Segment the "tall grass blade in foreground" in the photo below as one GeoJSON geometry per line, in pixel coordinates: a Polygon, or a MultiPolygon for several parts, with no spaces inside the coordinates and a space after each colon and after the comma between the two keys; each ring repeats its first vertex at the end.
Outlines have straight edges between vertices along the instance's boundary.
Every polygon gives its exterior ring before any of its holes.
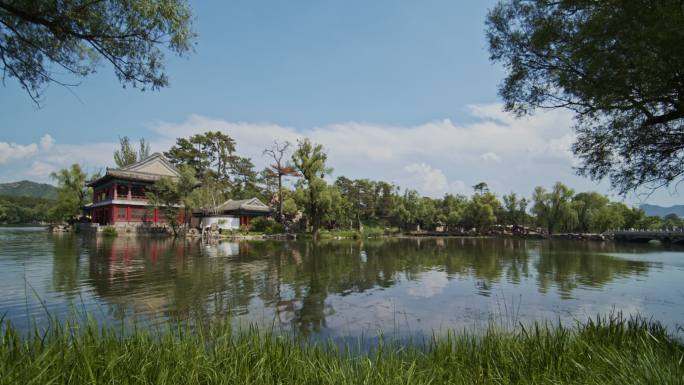
{"type": "Polygon", "coordinates": [[[480,335],[452,332],[422,345],[404,345],[381,342],[371,353],[360,353],[349,347],[340,348],[331,344],[314,344],[250,327],[236,331],[225,323],[197,330],[184,326],[169,326],[165,331],[134,328],[123,336],[117,328],[102,327],[94,321],[54,323],[44,331],[36,329],[24,337],[6,321],[1,323],[2,339],[0,347],[0,384],[9,384],[304,384],[549,384],[570,383],[595,384],[684,384],[684,346],[670,335],[660,324],[639,318],[626,319],[618,316],[596,319],[572,328],[536,323],[513,332],[498,331],[493,326],[480,335]]]}

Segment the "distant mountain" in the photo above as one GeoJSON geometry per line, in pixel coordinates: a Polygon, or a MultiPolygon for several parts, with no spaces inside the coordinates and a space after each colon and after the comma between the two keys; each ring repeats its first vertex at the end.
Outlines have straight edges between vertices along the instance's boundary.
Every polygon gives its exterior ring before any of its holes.
{"type": "Polygon", "coordinates": [[[639,208],[643,209],[648,216],[656,216],[663,217],[667,215],[672,213],[676,214],[681,217],[684,217],[684,205],[677,205],[669,207],[664,207],[656,205],[642,204],[639,208]]]}
{"type": "Polygon", "coordinates": [[[49,184],[33,182],[31,181],[25,180],[23,181],[8,183],[0,183],[0,195],[8,196],[29,197],[49,199],[55,199],[57,195],[57,188],[49,184]]]}

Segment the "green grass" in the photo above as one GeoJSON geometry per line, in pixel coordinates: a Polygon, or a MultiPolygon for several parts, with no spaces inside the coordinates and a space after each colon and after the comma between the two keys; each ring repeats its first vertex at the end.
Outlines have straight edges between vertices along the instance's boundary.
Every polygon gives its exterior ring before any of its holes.
{"type": "Polygon", "coordinates": [[[2,341],[0,347],[0,384],[157,384],[412,384],[681,384],[684,380],[683,345],[669,335],[661,325],[640,319],[625,320],[619,317],[609,317],[572,328],[556,327],[540,324],[513,332],[502,332],[492,328],[483,334],[452,333],[422,345],[378,344],[372,353],[357,353],[328,344],[309,343],[250,328],[238,332],[223,324],[199,331],[184,327],[158,331],[135,329],[123,337],[116,328],[101,327],[94,323],[55,323],[46,331],[35,331],[24,337],[6,323],[2,324],[2,341]]]}
{"type": "MultiPolygon", "coordinates": [[[[347,239],[375,238],[387,235],[397,235],[400,231],[396,228],[391,228],[387,230],[383,227],[374,227],[368,226],[364,228],[363,232],[353,229],[342,229],[328,230],[324,229],[320,231],[320,239],[334,239],[338,238],[347,239]]],[[[310,237],[311,233],[305,233],[303,237],[310,237]]]]}
{"type": "Polygon", "coordinates": [[[113,226],[107,226],[103,229],[102,233],[104,236],[109,237],[117,237],[118,235],[117,229],[113,226]]]}

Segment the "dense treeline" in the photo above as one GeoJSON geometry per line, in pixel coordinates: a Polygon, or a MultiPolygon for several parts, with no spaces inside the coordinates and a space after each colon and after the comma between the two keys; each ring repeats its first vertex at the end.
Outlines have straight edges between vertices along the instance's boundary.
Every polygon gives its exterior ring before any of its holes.
{"type": "Polygon", "coordinates": [[[42,198],[14,196],[0,196],[0,224],[22,224],[41,223],[49,220],[48,213],[51,206],[54,205],[54,201],[42,198]]]}
{"type": "MultiPolygon", "coordinates": [[[[149,200],[160,208],[171,222],[177,215],[176,201],[190,208],[201,208],[210,212],[227,199],[259,198],[274,208],[274,218],[293,231],[310,231],[316,236],[321,229],[336,230],[351,229],[364,232],[364,227],[392,227],[408,231],[441,229],[445,231],[483,233],[506,227],[510,231],[577,232],[600,232],[620,228],[647,229],[667,229],[684,227],[684,221],[675,215],[663,218],[646,216],[643,210],[614,202],[598,192],[577,192],[559,182],[549,188],[537,187],[529,198],[512,193],[500,197],[491,192],[484,181],[475,185],[471,196],[447,194],[441,198],[426,197],[411,189],[403,189],[391,183],[366,179],[350,179],[342,175],[331,182],[329,177],[333,170],[327,162],[327,153],[322,146],[305,139],[295,145],[276,142],[263,152],[272,164],[258,172],[251,159],[237,155],[237,143],[223,132],[207,132],[178,140],[164,155],[181,171],[182,178],[175,181],[162,179],[148,195],[149,200]]],[[[78,167],[52,175],[58,180],[61,203],[54,208],[64,220],[78,216],[77,207],[87,199],[87,189],[82,188],[87,176],[78,167]]],[[[121,139],[122,149],[116,152],[119,167],[139,160],[127,137],[121,139]],[[123,153],[131,153],[123,160],[123,153]]],[[[142,139],[140,153],[149,151],[142,139]]]]}

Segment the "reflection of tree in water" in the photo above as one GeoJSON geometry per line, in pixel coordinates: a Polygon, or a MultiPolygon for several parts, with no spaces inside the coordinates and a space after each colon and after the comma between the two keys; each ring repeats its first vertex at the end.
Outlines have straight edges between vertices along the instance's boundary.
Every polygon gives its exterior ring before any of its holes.
{"type": "Polygon", "coordinates": [[[51,238],[53,248],[52,252],[53,256],[52,279],[53,288],[54,290],[65,294],[69,299],[78,294],[80,282],[80,238],[76,237],[71,234],[55,234],[51,238]]]}
{"type": "Polygon", "coordinates": [[[325,318],[327,313],[325,303],[328,293],[328,284],[330,281],[329,272],[326,268],[324,258],[309,257],[310,247],[307,247],[307,261],[305,266],[309,280],[301,302],[301,307],[295,311],[295,322],[298,330],[303,333],[307,334],[312,331],[319,331],[326,326],[325,318]]]}
{"type": "Polygon", "coordinates": [[[645,275],[652,264],[642,261],[636,261],[613,257],[603,253],[617,252],[621,250],[621,245],[601,243],[575,242],[570,243],[562,242],[542,242],[539,248],[539,256],[535,266],[538,272],[538,287],[541,292],[547,292],[551,285],[557,286],[562,298],[571,298],[572,291],[578,287],[585,287],[596,288],[601,287],[611,281],[621,277],[645,275]]]}
{"type": "MultiPolygon", "coordinates": [[[[110,303],[115,317],[122,318],[128,310],[136,314],[159,314],[175,319],[183,319],[206,320],[211,309],[211,313],[224,314],[234,301],[228,300],[221,294],[230,292],[224,272],[227,258],[209,258],[205,256],[200,243],[168,238],[151,238],[120,237],[113,239],[93,238],[90,243],[90,282],[97,294],[110,303]]],[[[240,277],[233,277],[234,282],[238,282],[240,277]]]]}
{"type": "MultiPolygon", "coordinates": [[[[168,239],[120,237],[115,239],[93,238],[85,244],[90,251],[89,283],[98,295],[110,304],[115,316],[121,318],[128,312],[205,322],[215,317],[242,315],[255,318],[272,310],[277,321],[306,333],[316,332],[326,327],[326,318],[335,313],[328,296],[335,295],[343,296],[378,288],[389,288],[401,281],[422,279],[425,272],[437,270],[446,272],[448,279],[463,278],[472,280],[477,293],[488,296],[499,281],[517,284],[533,275],[530,269],[536,269],[539,290],[543,291],[553,284],[567,297],[576,286],[596,287],[621,276],[647,273],[647,263],[609,257],[604,254],[617,251],[577,242],[570,244],[504,239],[477,239],[461,238],[412,240],[402,239],[321,242],[317,246],[309,242],[276,242],[272,241],[210,244],[168,239]],[[259,314],[248,314],[256,308],[259,314]]],[[[61,258],[55,253],[56,272],[54,281],[67,291],[78,285],[78,259],[61,258]]],[[[67,251],[71,244],[65,242],[62,255],[79,255],[77,250],[67,251]]]]}

